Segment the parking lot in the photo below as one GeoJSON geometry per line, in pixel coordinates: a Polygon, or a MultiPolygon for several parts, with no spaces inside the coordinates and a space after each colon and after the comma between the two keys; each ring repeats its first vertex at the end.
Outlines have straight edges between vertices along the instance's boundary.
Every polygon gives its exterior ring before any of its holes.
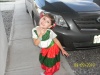
{"type": "Polygon", "coordinates": [[[83,50],[73,51],[67,51],[71,54],[69,58],[66,58],[71,67],[75,73],[77,75],[99,75],[100,73],[100,64],[99,66],[100,62],[100,48],[96,48],[98,49],[83,50]]]}
{"type": "MultiPolygon", "coordinates": [[[[96,49],[82,50],[77,50],[69,51],[67,52],[71,55],[67,58],[66,56],[66,59],[68,62],[71,68],[76,75],[100,75],[100,48],[96,48],[96,49]]],[[[3,21],[4,21],[6,32],[8,39],[9,42],[9,37],[11,29],[12,24],[11,26],[11,24],[13,17],[12,18],[13,14],[13,9],[11,10],[2,10],[3,21]]]]}

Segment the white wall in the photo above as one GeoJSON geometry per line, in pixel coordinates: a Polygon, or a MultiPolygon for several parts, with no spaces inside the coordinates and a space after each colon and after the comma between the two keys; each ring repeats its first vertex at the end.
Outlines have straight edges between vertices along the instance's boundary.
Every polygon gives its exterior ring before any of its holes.
{"type": "Polygon", "coordinates": [[[6,62],[8,49],[8,46],[6,34],[3,22],[1,12],[0,13],[0,75],[4,75],[6,67],[6,62]]]}

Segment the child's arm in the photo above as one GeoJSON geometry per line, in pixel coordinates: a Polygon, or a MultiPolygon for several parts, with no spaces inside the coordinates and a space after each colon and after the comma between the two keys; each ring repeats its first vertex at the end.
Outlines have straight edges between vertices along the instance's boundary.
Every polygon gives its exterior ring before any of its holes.
{"type": "Polygon", "coordinates": [[[38,46],[42,39],[42,37],[45,33],[46,32],[42,29],[38,30],[41,32],[38,33],[38,37],[33,39],[34,44],[37,46],[38,46]]]}
{"type": "Polygon", "coordinates": [[[61,44],[57,38],[52,39],[54,40],[54,41],[58,46],[61,50],[63,55],[69,56],[69,55],[63,48],[61,44]]]}
{"type": "Polygon", "coordinates": [[[42,35],[41,33],[37,39],[34,39],[33,37],[33,41],[36,46],[38,46],[41,40],[42,36],[42,35]]]}

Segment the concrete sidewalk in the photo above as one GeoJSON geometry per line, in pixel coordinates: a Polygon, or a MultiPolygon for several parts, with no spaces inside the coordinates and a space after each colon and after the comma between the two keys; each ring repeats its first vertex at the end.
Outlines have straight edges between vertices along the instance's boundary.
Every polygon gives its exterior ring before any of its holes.
{"type": "MultiPolygon", "coordinates": [[[[32,35],[31,33],[32,29],[34,26],[33,27],[31,16],[30,18],[29,14],[26,13],[25,5],[25,1],[23,0],[17,0],[15,3],[15,8],[14,12],[13,23],[12,25],[10,38],[9,42],[9,46],[8,55],[7,61],[6,74],[4,75],[40,75],[40,72],[42,72],[42,70],[40,66],[39,60],[39,56],[40,48],[39,48],[35,46],[34,45],[32,39],[32,35]]],[[[72,70],[64,57],[61,56],[61,66],[60,70],[54,75],[74,75],[73,71],[72,70]]]]}
{"type": "Polygon", "coordinates": [[[8,10],[13,10],[14,8],[14,6],[15,2],[0,2],[0,9],[1,11],[8,10]]]}

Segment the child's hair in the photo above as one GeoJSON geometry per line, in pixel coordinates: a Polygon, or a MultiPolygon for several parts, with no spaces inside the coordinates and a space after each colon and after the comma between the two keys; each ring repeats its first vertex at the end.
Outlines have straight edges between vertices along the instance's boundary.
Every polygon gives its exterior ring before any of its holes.
{"type": "Polygon", "coordinates": [[[52,16],[50,13],[45,13],[44,16],[49,17],[51,20],[51,24],[52,26],[55,22],[55,18],[54,20],[53,14],[52,16]]]}

